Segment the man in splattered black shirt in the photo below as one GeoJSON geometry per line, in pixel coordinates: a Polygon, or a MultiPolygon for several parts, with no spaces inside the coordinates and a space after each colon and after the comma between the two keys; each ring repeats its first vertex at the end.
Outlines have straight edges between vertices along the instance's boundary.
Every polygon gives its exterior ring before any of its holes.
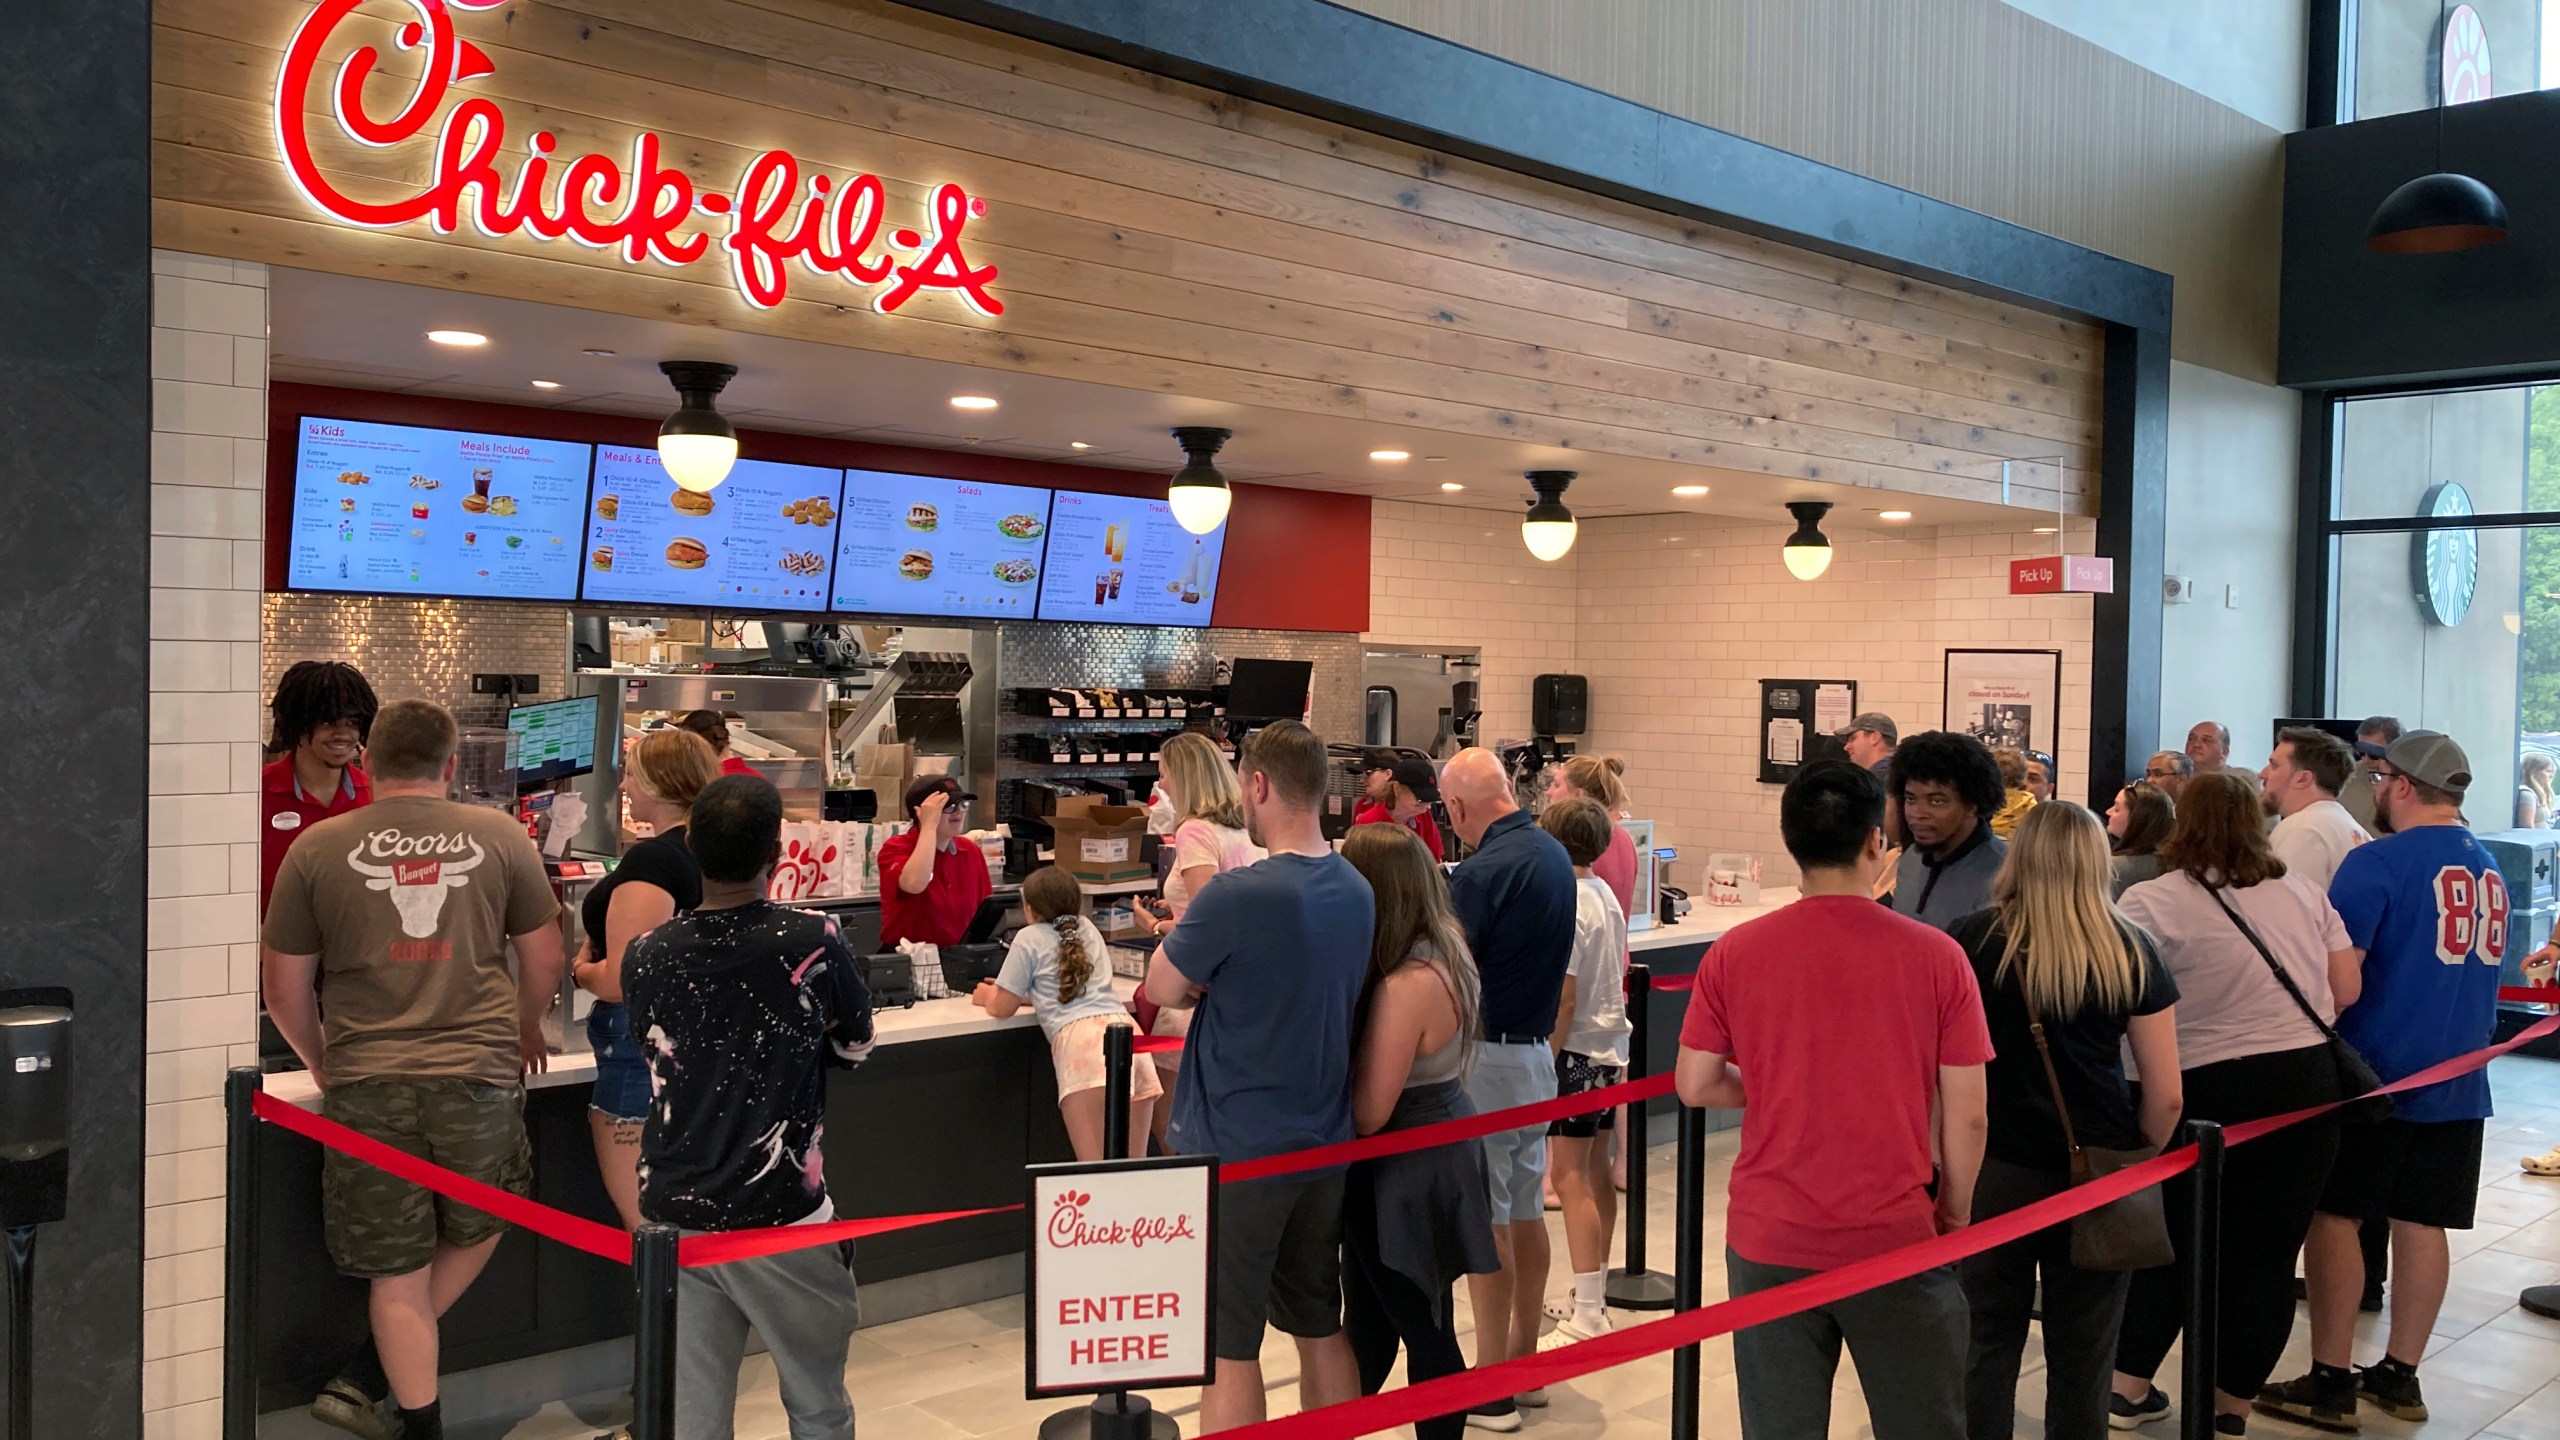
{"type": "MultiPolygon", "coordinates": [[[[827,1066],[866,1059],[874,1043],[870,999],[855,957],[830,919],[774,905],[765,897],[780,844],[782,806],[776,790],[759,777],[717,779],[694,802],[688,838],[702,871],[703,903],[632,942],[626,954],[622,986],[649,1067],[653,1095],[642,1138],[640,1211],[645,1219],[695,1232],[820,1224],[833,1218],[822,1148],[827,1066]]],[[[680,1272],[677,1431],[680,1440],[723,1440],[730,1435],[738,1371],[750,1325],[767,1340],[794,1435],[852,1435],[853,1418],[841,1375],[858,1313],[850,1241],[680,1272]]]]}

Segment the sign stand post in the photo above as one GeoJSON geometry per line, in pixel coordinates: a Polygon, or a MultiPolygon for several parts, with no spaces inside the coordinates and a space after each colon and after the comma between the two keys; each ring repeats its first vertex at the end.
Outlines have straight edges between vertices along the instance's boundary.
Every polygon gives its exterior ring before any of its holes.
{"type": "MultiPolygon", "coordinates": [[[[1171,1417],[1155,1411],[1146,1398],[1121,1389],[1100,1392],[1088,1406],[1055,1412],[1040,1424],[1040,1440],[1074,1440],[1081,1435],[1094,1440],[1180,1440],[1179,1426],[1171,1417]]],[[[1134,1062],[1133,1028],[1116,1024],[1105,1032],[1104,1161],[1127,1161],[1130,1150],[1130,1100],[1134,1062]]]]}

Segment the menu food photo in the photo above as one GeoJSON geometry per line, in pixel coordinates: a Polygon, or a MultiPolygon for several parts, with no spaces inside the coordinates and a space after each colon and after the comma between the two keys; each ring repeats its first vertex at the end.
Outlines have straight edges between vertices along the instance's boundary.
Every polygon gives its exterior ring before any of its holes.
{"type": "Polygon", "coordinates": [[[303,416],[300,421],[286,580],[292,589],[448,597],[495,597],[566,602],[577,596],[582,505],[587,492],[591,448],[583,444],[303,416]]]}
{"type": "Polygon", "coordinates": [[[1225,525],[1202,537],[1183,531],[1165,500],[1060,490],[1053,501],[1045,572],[1040,587],[1037,619],[1056,621],[1097,621],[1135,624],[1206,627],[1212,619],[1216,575],[1222,555],[1225,525]]]}
{"type": "Polygon", "coordinates": [[[587,601],[816,612],[824,609],[838,531],[843,471],[741,458],[718,489],[705,493],[681,489],[668,479],[655,449],[607,445],[598,448],[585,533],[582,594],[587,601]]]}
{"type": "Polygon", "coordinates": [[[1052,492],[1042,489],[888,472],[846,471],[844,513],[834,570],[834,610],[847,612],[1006,619],[1032,619],[1050,523],[1052,492]]]}

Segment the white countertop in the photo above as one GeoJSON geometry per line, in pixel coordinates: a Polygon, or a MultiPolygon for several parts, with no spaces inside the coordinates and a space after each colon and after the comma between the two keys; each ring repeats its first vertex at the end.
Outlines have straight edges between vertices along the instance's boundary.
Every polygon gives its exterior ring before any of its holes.
{"type": "MultiPolygon", "coordinates": [[[[968,1035],[1037,1026],[1029,1007],[1003,1020],[992,1019],[965,996],[939,1000],[920,1001],[910,1007],[878,1009],[874,1016],[875,1041],[882,1046],[938,1040],[968,1035]]],[[[526,1078],[529,1090],[592,1083],[595,1076],[593,1052],[582,1049],[552,1056],[547,1071],[526,1078]]],[[[264,1088],[269,1094],[310,1111],[318,1108],[318,1093],[307,1072],[297,1070],[264,1076],[264,1088]]],[[[1135,997],[1139,981],[1115,976],[1114,988],[1125,1004],[1135,997]]]]}
{"type": "Polygon", "coordinates": [[[1630,949],[1634,954],[1712,941],[1741,923],[1771,914],[1800,898],[1800,892],[1792,887],[1763,887],[1761,904],[1746,906],[1712,905],[1696,902],[1681,923],[1669,926],[1659,925],[1631,934],[1630,949]]]}

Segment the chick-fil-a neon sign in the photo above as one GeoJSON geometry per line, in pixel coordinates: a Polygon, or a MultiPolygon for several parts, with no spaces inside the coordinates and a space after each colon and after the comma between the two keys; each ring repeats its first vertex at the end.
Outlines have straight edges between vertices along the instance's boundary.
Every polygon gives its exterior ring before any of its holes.
{"type": "MultiPolygon", "coordinates": [[[[789,262],[873,290],[872,308],[891,314],[923,290],[949,291],[983,316],[1001,315],[1004,306],[988,291],[998,270],[970,263],[963,250],[963,228],[986,207],[955,184],[941,184],[930,193],[925,229],[887,229],[885,185],[869,172],[839,182],[780,149],[756,154],[729,193],[700,191],[688,174],[663,162],[660,135],[639,133],[627,165],[592,152],[559,165],[552,133],[536,132],[509,182],[498,166],[507,131],[500,107],[486,97],[466,97],[451,109],[436,136],[433,177],[425,190],[403,199],[377,204],[348,197],[323,173],[310,145],[308,98],[324,52],[364,0],[323,0],[298,28],[284,56],[273,107],[279,148],[298,191],[320,211],[352,225],[385,229],[423,221],[443,235],[467,223],[492,240],[521,233],[619,252],[625,261],[688,265],[704,259],[715,243],[711,229],[726,221],[718,241],[741,294],[758,309],[776,307],[787,295],[789,262]]],[[[329,87],[330,112],[347,137],[369,148],[389,148],[421,137],[455,85],[496,72],[486,53],[454,32],[453,12],[495,9],[513,0],[403,0],[420,18],[397,26],[391,41],[399,51],[421,51],[421,72],[406,106],[385,120],[366,110],[362,94],[382,56],[372,44],[358,47],[343,61],[329,87]]]]}

